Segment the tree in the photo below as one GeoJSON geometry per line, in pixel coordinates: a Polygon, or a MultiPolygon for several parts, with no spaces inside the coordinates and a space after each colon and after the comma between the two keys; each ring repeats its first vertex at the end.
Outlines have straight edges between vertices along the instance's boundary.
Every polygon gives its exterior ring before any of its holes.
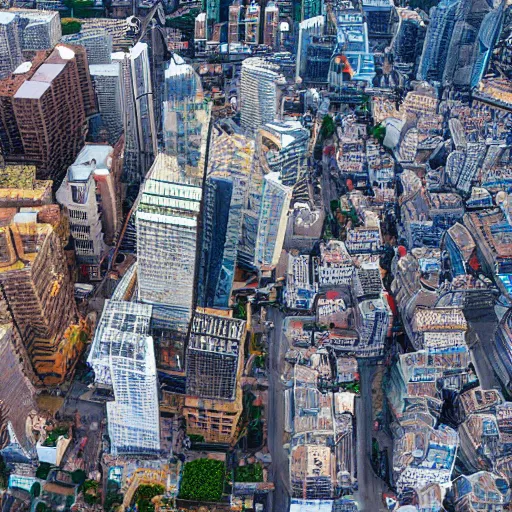
{"type": "Polygon", "coordinates": [[[322,120],[321,133],[323,140],[327,139],[333,135],[335,131],[335,124],[333,119],[330,115],[326,115],[322,120]]]}
{"type": "Polygon", "coordinates": [[[62,35],[68,35],[78,33],[80,32],[82,25],[78,19],[74,18],[62,18],[61,23],[62,35]]]}
{"type": "Polygon", "coordinates": [[[180,487],[179,498],[193,500],[208,502],[216,502],[220,500],[223,493],[225,477],[225,467],[222,461],[206,459],[196,459],[196,460],[186,463],[184,469],[180,487]]]}

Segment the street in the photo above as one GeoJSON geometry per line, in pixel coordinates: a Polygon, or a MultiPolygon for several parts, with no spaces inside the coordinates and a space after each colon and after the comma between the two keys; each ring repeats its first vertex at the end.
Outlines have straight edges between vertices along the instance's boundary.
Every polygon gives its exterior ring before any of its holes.
{"type": "Polygon", "coordinates": [[[274,322],[274,327],[269,334],[269,406],[268,441],[270,452],[272,456],[271,479],[275,485],[275,490],[273,494],[273,502],[270,509],[276,512],[283,512],[288,511],[289,503],[289,486],[288,453],[283,448],[283,442],[285,419],[284,386],[281,381],[281,377],[286,349],[286,341],[283,334],[283,313],[274,308],[268,308],[267,313],[268,320],[274,322]]]}
{"type": "Polygon", "coordinates": [[[359,359],[360,388],[361,392],[360,396],[356,401],[356,414],[357,434],[356,445],[357,473],[359,488],[355,495],[361,512],[379,512],[387,510],[383,505],[382,494],[386,488],[384,482],[375,475],[371,463],[372,437],[372,421],[373,417],[372,408],[372,383],[375,371],[375,365],[367,363],[359,359]]]}

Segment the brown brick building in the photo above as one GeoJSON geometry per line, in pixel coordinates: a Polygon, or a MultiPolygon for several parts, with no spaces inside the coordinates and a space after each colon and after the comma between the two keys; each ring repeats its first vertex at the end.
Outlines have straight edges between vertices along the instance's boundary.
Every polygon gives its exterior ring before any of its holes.
{"type": "Polygon", "coordinates": [[[74,160],[84,143],[88,116],[96,111],[94,91],[88,69],[85,51],[82,47],[60,44],[51,52],[38,52],[32,62],[23,64],[10,78],[0,81],[0,145],[6,162],[32,164],[37,166],[37,178],[42,179],[53,179],[57,186],[69,166],[74,160]]]}

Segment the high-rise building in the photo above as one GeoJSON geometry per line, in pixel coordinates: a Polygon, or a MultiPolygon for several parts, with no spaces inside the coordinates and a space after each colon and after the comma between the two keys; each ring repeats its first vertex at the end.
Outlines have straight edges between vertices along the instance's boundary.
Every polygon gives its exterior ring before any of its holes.
{"type": "Polygon", "coordinates": [[[183,413],[187,421],[187,433],[203,436],[207,442],[227,444],[235,440],[235,433],[242,409],[242,394],[239,382],[243,365],[243,352],[245,333],[245,322],[231,317],[231,311],[210,309],[198,309],[194,314],[187,351],[186,369],[187,379],[185,404],[183,413]]]}
{"type": "Polygon", "coordinates": [[[299,21],[304,21],[314,17],[322,15],[322,2],[319,0],[302,0],[301,5],[301,20],[299,21]]]}
{"type": "Polygon", "coordinates": [[[22,62],[22,50],[19,27],[19,19],[14,13],[10,12],[0,11],[0,79],[3,79],[15,70],[22,62]]]}
{"type": "Polygon", "coordinates": [[[279,172],[273,172],[264,176],[263,194],[259,216],[255,253],[255,266],[270,265],[276,265],[280,258],[283,245],[286,228],[288,212],[292,194],[292,188],[281,184],[279,172]]]}
{"type": "Polygon", "coordinates": [[[426,31],[426,25],[421,15],[417,12],[413,10],[405,8],[396,8],[398,22],[394,32],[395,34],[391,45],[394,59],[393,64],[395,69],[400,71],[411,78],[415,78],[421,54],[426,31]]]}
{"type": "Polygon", "coordinates": [[[149,59],[148,44],[139,42],[127,52],[119,52],[112,54],[112,61],[121,63],[122,89],[122,104],[124,108],[125,153],[123,179],[127,184],[141,184],[157,153],[157,133],[154,113],[153,92],[149,59]]]}
{"type": "Polygon", "coordinates": [[[107,402],[107,419],[112,455],[158,455],[160,448],[160,431],[157,378],[153,341],[148,334],[152,309],[151,306],[130,302],[107,300],[93,340],[88,360],[95,373],[95,383],[97,387],[113,391],[114,401],[107,402]]]}
{"type": "Polygon", "coordinates": [[[278,101],[277,83],[280,78],[278,65],[269,62],[262,58],[255,57],[246,59],[242,64],[241,81],[241,124],[246,133],[254,137],[263,124],[273,122],[276,116],[278,101]]]}
{"type": "Polygon", "coordinates": [[[483,76],[486,69],[500,31],[504,14],[504,4],[500,2],[494,3],[481,2],[476,0],[463,0],[458,6],[455,16],[455,20],[443,77],[443,84],[462,88],[475,87],[483,76]]]}
{"type": "Polygon", "coordinates": [[[206,180],[203,214],[201,253],[198,281],[198,304],[203,307],[228,307],[234,273],[236,257],[236,244],[231,244],[231,249],[235,249],[228,254],[225,253],[228,223],[230,218],[230,207],[233,191],[233,185],[232,181],[223,177],[208,176],[206,180]]]}
{"type": "Polygon", "coordinates": [[[165,73],[165,89],[163,105],[163,136],[165,153],[175,157],[182,168],[195,172],[198,168],[201,176],[204,172],[206,149],[208,139],[210,116],[210,108],[204,97],[200,78],[193,68],[188,64],[177,54],[173,54],[165,73]]]}
{"type": "MultiPolygon", "coordinates": [[[[316,16],[304,21],[299,24],[299,35],[296,62],[296,78],[304,77],[306,68],[310,62],[308,62],[307,55],[308,48],[311,44],[314,36],[323,36],[325,25],[325,16],[316,16]]],[[[327,66],[329,65],[330,59],[330,53],[327,60],[327,66]]]]}
{"type": "Polygon", "coordinates": [[[432,8],[430,18],[430,22],[427,29],[423,50],[419,66],[418,79],[438,82],[442,82],[445,68],[448,56],[448,52],[456,19],[456,13],[462,0],[442,0],[437,6],[432,8]]]}
{"type": "Polygon", "coordinates": [[[374,57],[369,48],[368,30],[366,22],[363,16],[359,11],[353,10],[347,10],[337,15],[337,45],[334,51],[329,72],[329,84],[336,89],[342,88],[342,82],[349,80],[361,80],[371,84],[375,74],[375,68],[374,57]]]}
{"type": "Polygon", "coordinates": [[[309,131],[303,128],[300,123],[291,121],[286,123],[280,122],[267,123],[262,127],[258,133],[257,151],[260,164],[263,168],[263,173],[274,172],[278,172],[280,176],[280,180],[283,185],[292,186],[301,178],[305,171],[306,167],[306,155],[308,150],[309,140],[309,131]]]}
{"type": "Polygon", "coordinates": [[[95,101],[84,49],[65,45],[57,45],[53,52],[45,59],[43,54],[38,54],[32,62],[22,64],[14,75],[0,82],[1,107],[0,112],[0,141],[4,158],[7,162],[20,163],[32,163],[38,167],[38,176],[42,179],[51,179],[59,181],[83,145],[86,125],[86,117],[95,111],[95,101]]]}
{"type": "Polygon", "coordinates": [[[362,8],[367,20],[369,34],[372,39],[377,38],[388,37],[390,36],[391,22],[391,15],[394,5],[391,0],[362,0],[362,8]]]}
{"type": "Polygon", "coordinates": [[[241,29],[243,25],[243,7],[238,0],[229,6],[228,29],[228,43],[239,43],[242,38],[241,29]]]}
{"type": "MultiPolygon", "coordinates": [[[[66,329],[76,321],[77,313],[73,296],[73,286],[71,282],[61,241],[52,226],[45,222],[44,209],[22,213],[15,213],[17,209],[10,209],[10,214],[4,220],[0,238],[1,253],[0,268],[0,285],[21,341],[29,357],[36,374],[44,384],[54,384],[63,381],[67,371],[74,361],[77,355],[72,347],[67,345],[64,336],[66,329]]],[[[19,197],[34,195],[31,190],[19,190],[19,197]]],[[[27,178],[34,173],[34,168],[26,168],[27,178]]],[[[45,201],[45,197],[52,197],[43,193],[39,199],[45,201]]],[[[50,191],[50,184],[40,189],[50,191]]]]}
{"type": "Polygon", "coordinates": [[[187,361],[186,365],[187,381],[187,394],[203,398],[231,400],[235,399],[238,374],[238,367],[243,356],[243,336],[245,332],[245,321],[214,314],[215,310],[197,310],[194,314],[187,349],[187,361]]]}
{"type": "Polygon", "coordinates": [[[105,29],[99,28],[94,28],[92,29],[82,29],[79,33],[65,36],[62,37],[62,42],[75,45],[82,46],[85,48],[89,65],[110,64],[113,45],[113,40],[112,35],[108,33],[105,29]]]}
{"type": "Polygon", "coordinates": [[[83,266],[83,273],[93,280],[101,279],[100,269],[102,260],[108,248],[112,244],[120,222],[120,192],[119,185],[120,163],[119,155],[115,155],[113,147],[108,145],[85,145],[75,161],[70,167],[62,184],[56,194],[56,200],[66,209],[70,222],[70,229],[74,244],[77,263],[83,266]]]}
{"type": "Polygon", "coordinates": [[[59,41],[62,35],[61,30],[60,16],[58,12],[52,11],[25,9],[13,9],[9,10],[0,10],[1,14],[13,13],[19,21],[20,41],[22,50],[48,50],[53,48],[59,41]]]}
{"type": "Polygon", "coordinates": [[[260,40],[260,23],[261,7],[257,3],[253,2],[248,6],[246,7],[245,14],[245,42],[251,45],[255,45],[259,44],[260,40]]]}
{"type": "Polygon", "coordinates": [[[264,25],[264,29],[263,40],[264,44],[273,48],[277,48],[279,42],[277,36],[278,36],[279,16],[279,10],[275,2],[271,1],[265,7],[264,25]]]}
{"type": "Polygon", "coordinates": [[[99,113],[90,122],[90,137],[95,142],[102,142],[107,141],[111,144],[115,144],[123,132],[123,112],[122,97],[121,68],[118,62],[108,64],[98,64],[89,66],[91,76],[93,80],[98,101],[99,113]]]}
{"type": "Polygon", "coordinates": [[[158,306],[168,313],[170,327],[177,331],[186,332],[193,312],[195,298],[196,258],[198,243],[198,221],[202,196],[202,175],[186,175],[176,158],[159,153],[142,188],[136,213],[138,271],[138,298],[142,302],[158,306]]]}

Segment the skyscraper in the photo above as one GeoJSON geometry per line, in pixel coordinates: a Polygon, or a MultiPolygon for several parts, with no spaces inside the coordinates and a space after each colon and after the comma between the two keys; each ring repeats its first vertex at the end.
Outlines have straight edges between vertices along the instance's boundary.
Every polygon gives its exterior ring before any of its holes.
{"type": "MultiPolygon", "coordinates": [[[[69,351],[63,336],[67,328],[76,321],[77,313],[73,296],[73,286],[70,278],[62,245],[52,226],[44,221],[43,212],[16,213],[11,210],[10,217],[4,219],[4,226],[0,233],[1,258],[0,263],[0,285],[21,341],[27,352],[37,376],[46,384],[53,384],[61,382],[77,354],[73,350],[69,351]]],[[[34,195],[29,191],[19,190],[19,197],[34,195]]],[[[42,193],[39,200],[46,201],[52,196],[42,193]]],[[[27,179],[35,168],[27,168],[27,179]]],[[[50,184],[40,190],[50,192],[50,184]]]]}
{"type": "Polygon", "coordinates": [[[14,9],[12,10],[0,10],[1,14],[13,13],[19,21],[19,33],[22,50],[32,50],[30,51],[51,49],[58,43],[62,35],[61,30],[60,17],[58,12],[50,11],[27,9],[14,9]]]}
{"type": "Polygon", "coordinates": [[[204,172],[206,149],[208,139],[210,116],[210,109],[208,104],[204,99],[202,86],[198,74],[178,54],[173,54],[165,73],[165,89],[163,105],[163,136],[165,153],[175,157],[182,168],[195,171],[200,168],[201,177],[204,172]]]}
{"type": "Polygon", "coordinates": [[[276,265],[281,255],[285,235],[288,212],[292,194],[292,188],[286,186],[281,183],[279,172],[273,172],[264,176],[263,194],[259,216],[255,255],[255,265],[260,267],[263,265],[276,265]]]}
{"type": "Polygon", "coordinates": [[[236,243],[230,246],[235,251],[225,252],[227,240],[227,232],[230,215],[230,208],[233,192],[233,183],[224,177],[208,176],[206,180],[203,214],[203,222],[201,252],[201,260],[198,281],[198,304],[203,307],[228,307],[235,267],[236,255],[236,243]]]}
{"type": "Polygon", "coordinates": [[[147,305],[121,301],[107,300],[93,340],[88,360],[95,373],[95,385],[113,390],[115,400],[107,403],[107,419],[112,455],[157,455],[160,449],[160,432],[156,365],[152,338],[148,335],[152,308],[147,305]]]}
{"type": "Polygon", "coordinates": [[[250,5],[246,7],[245,14],[245,42],[251,45],[255,45],[259,44],[260,40],[260,24],[261,8],[258,4],[253,1],[250,5]]]}
{"type": "Polygon", "coordinates": [[[461,0],[442,0],[438,5],[431,10],[430,22],[427,29],[423,50],[419,66],[418,79],[423,80],[429,80],[438,82],[442,81],[447,60],[449,47],[451,40],[456,18],[456,13],[461,0]]]}
{"type": "Polygon", "coordinates": [[[170,328],[186,333],[192,315],[195,298],[196,256],[198,244],[198,219],[202,197],[202,174],[186,175],[175,157],[159,153],[150,171],[142,189],[136,215],[138,270],[138,295],[141,302],[151,304],[166,311],[170,328]]]}
{"type": "Polygon", "coordinates": [[[500,2],[490,2],[479,0],[462,0],[457,9],[453,30],[443,77],[443,84],[458,87],[475,87],[483,76],[501,28],[504,12],[504,4],[500,2]]]}
{"type": "Polygon", "coordinates": [[[242,65],[241,80],[241,125],[248,135],[255,136],[259,128],[264,124],[274,121],[277,111],[277,82],[280,78],[278,66],[265,60],[257,57],[245,59],[242,65]]]}
{"type": "Polygon", "coordinates": [[[278,172],[280,176],[280,181],[287,186],[293,186],[301,178],[305,171],[306,167],[306,154],[308,150],[309,140],[309,134],[308,130],[304,129],[299,122],[290,121],[286,123],[280,122],[267,123],[262,127],[258,133],[258,138],[257,151],[260,164],[264,170],[264,174],[271,172],[278,172]]]}
{"type": "Polygon", "coordinates": [[[91,29],[82,29],[79,33],[65,36],[62,37],[62,42],[75,45],[82,46],[85,48],[89,65],[111,64],[111,58],[113,42],[112,35],[108,33],[105,29],[99,28],[93,28],[91,29]]]}
{"type": "Polygon", "coordinates": [[[277,48],[278,44],[278,40],[277,37],[278,33],[279,17],[279,10],[275,2],[271,1],[265,6],[264,27],[264,35],[263,33],[264,44],[273,48],[277,48]]]}
{"type": "Polygon", "coordinates": [[[0,79],[4,78],[17,68],[22,61],[21,44],[19,26],[19,19],[15,14],[10,12],[0,11],[0,79]]]}
{"type": "Polygon", "coordinates": [[[148,48],[147,44],[138,42],[128,53],[119,52],[112,54],[112,61],[121,63],[122,89],[122,104],[124,108],[125,153],[123,179],[127,184],[141,184],[156,155],[157,149],[157,136],[154,112],[153,95],[148,48]]]}
{"type": "Polygon", "coordinates": [[[94,83],[98,101],[99,113],[90,123],[91,139],[95,142],[102,142],[106,140],[111,144],[115,144],[123,132],[123,112],[122,97],[121,68],[119,62],[114,63],[93,65],[88,66],[94,83]]]}
{"type": "Polygon", "coordinates": [[[120,219],[120,191],[118,185],[119,161],[119,155],[114,155],[114,147],[107,145],[98,145],[86,144],[75,161],[70,167],[62,184],[56,194],[56,199],[66,210],[70,220],[70,229],[74,244],[77,261],[82,267],[83,273],[93,280],[101,279],[100,267],[103,258],[117,231],[120,219]]]}
{"type": "Polygon", "coordinates": [[[28,162],[38,166],[38,178],[60,180],[68,167],[73,161],[83,144],[86,124],[86,116],[94,112],[95,106],[94,93],[83,48],[64,45],[57,45],[53,52],[44,60],[44,54],[38,54],[32,63],[20,67],[19,73],[0,82],[2,105],[0,116],[0,141],[4,158],[9,162],[28,162]]]}
{"type": "Polygon", "coordinates": [[[231,317],[232,311],[209,309],[198,309],[194,314],[187,351],[186,368],[187,379],[185,405],[183,413],[187,420],[187,432],[203,436],[207,442],[222,443],[229,443],[234,440],[238,422],[242,409],[242,395],[239,381],[244,359],[243,352],[245,332],[245,322],[231,317]]]}

